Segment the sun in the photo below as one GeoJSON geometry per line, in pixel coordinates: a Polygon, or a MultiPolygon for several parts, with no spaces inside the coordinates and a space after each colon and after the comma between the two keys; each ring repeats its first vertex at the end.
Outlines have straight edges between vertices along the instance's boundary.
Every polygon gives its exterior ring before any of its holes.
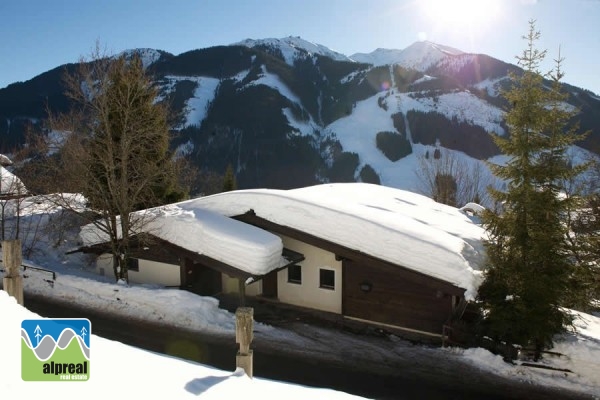
{"type": "Polygon", "coordinates": [[[467,26],[471,27],[481,25],[490,21],[496,16],[499,10],[500,0],[424,0],[419,3],[423,8],[423,10],[432,23],[450,28],[458,28],[467,26]]]}

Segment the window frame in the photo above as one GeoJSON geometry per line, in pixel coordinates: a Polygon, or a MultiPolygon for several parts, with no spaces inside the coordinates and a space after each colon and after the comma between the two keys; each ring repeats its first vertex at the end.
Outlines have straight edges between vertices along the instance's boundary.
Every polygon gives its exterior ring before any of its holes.
{"type": "Polygon", "coordinates": [[[127,260],[127,271],[132,271],[139,272],[139,260],[138,258],[130,257],[127,260]]]}
{"type": "Polygon", "coordinates": [[[287,267],[287,282],[292,284],[301,285],[302,285],[302,266],[299,264],[293,264],[287,267]],[[297,279],[291,276],[292,268],[296,268],[299,276],[297,279]]]}
{"type": "Polygon", "coordinates": [[[335,269],[323,268],[319,268],[319,288],[329,290],[334,290],[336,289],[335,284],[335,277],[336,273],[335,269]],[[325,282],[324,281],[324,275],[331,273],[331,280],[332,284],[330,285],[325,282]]]}

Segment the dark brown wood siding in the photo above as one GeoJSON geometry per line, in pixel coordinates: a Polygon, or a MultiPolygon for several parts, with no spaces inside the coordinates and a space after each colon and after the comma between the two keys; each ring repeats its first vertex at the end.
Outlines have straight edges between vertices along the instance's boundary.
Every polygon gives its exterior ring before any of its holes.
{"type": "Polygon", "coordinates": [[[184,270],[185,279],[182,283],[182,287],[187,290],[191,291],[200,295],[211,296],[221,292],[222,290],[222,274],[218,271],[204,265],[191,261],[193,260],[186,259],[184,270]]]}
{"type": "Polygon", "coordinates": [[[453,297],[457,300],[464,299],[465,290],[446,281],[381,259],[307,233],[291,227],[274,223],[258,216],[252,211],[234,218],[262,228],[266,230],[293,238],[331,252],[343,260],[342,283],[342,315],[442,335],[443,324],[451,317],[453,297]],[[363,292],[359,286],[364,282],[371,283],[371,292],[363,292]]]}
{"type": "Polygon", "coordinates": [[[263,296],[273,298],[277,298],[278,292],[277,275],[278,271],[273,271],[264,276],[263,281],[263,285],[262,292],[263,296]]]}
{"type": "Polygon", "coordinates": [[[451,315],[452,309],[452,294],[442,288],[437,288],[424,284],[412,274],[407,272],[402,268],[397,268],[393,271],[384,266],[378,266],[376,262],[367,264],[350,260],[343,260],[343,289],[342,298],[344,315],[348,316],[437,334],[441,334],[443,325],[451,315]]]}

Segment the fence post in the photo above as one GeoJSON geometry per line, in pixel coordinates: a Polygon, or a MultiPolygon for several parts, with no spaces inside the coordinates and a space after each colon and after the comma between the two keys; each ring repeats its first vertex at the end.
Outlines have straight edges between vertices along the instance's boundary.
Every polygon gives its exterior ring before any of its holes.
{"type": "Polygon", "coordinates": [[[238,307],[236,311],[236,343],[239,343],[240,347],[236,357],[236,367],[240,367],[244,369],[245,373],[251,378],[253,377],[253,352],[250,348],[250,345],[253,339],[253,308],[249,307],[238,307]]]}
{"type": "Polygon", "coordinates": [[[22,263],[21,244],[20,239],[3,241],[2,242],[2,260],[5,271],[5,275],[3,279],[3,288],[9,295],[15,297],[17,301],[20,305],[24,305],[23,288],[23,279],[19,272],[19,269],[22,263]]]}

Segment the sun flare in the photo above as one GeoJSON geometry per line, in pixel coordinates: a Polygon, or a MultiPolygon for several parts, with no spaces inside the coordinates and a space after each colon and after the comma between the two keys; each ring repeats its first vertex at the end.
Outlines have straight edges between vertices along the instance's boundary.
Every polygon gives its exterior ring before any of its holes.
{"type": "Polygon", "coordinates": [[[471,26],[478,25],[488,22],[494,18],[499,11],[499,6],[500,0],[425,0],[421,3],[425,12],[430,19],[438,24],[448,27],[460,28],[462,26],[467,25],[471,26]]]}

